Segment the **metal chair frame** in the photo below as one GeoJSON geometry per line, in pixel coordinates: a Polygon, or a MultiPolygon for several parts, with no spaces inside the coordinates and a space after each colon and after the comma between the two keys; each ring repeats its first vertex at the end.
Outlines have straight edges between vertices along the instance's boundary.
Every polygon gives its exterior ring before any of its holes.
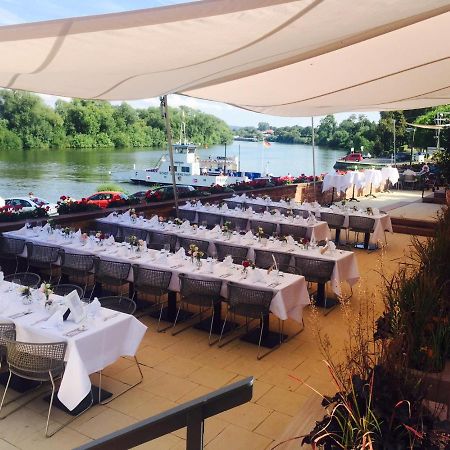
{"type": "Polygon", "coordinates": [[[268,250],[254,249],[255,257],[255,265],[260,268],[264,269],[268,269],[274,266],[273,258],[275,258],[278,267],[286,267],[290,266],[290,263],[292,255],[287,253],[273,252],[268,250]]]}
{"type": "MultiPolygon", "coordinates": [[[[60,268],[61,274],[57,284],[59,285],[63,274],[69,277],[73,276],[84,277],[85,281],[83,292],[83,296],[86,296],[86,291],[88,287],[89,278],[90,274],[94,274],[94,266],[95,256],[91,255],[82,254],[66,252],[61,252],[61,264],[60,268]]],[[[92,292],[95,286],[95,280],[89,297],[89,299],[92,295],[92,292]]]]}
{"type": "Polygon", "coordinates": [[[120,229],[121,237],[124,242],[127,242],[128,238],[132,235],[145,242],[147,242],[148,235],[148,231],[140,228],[129,227],[127,226],[121,226],[120,229]]]}
{"type": "Polygon", "coordinates": [[[38,274],[31,272],[17,272],[14,274],[9,275],[4,278],[4,281],[12,282],[15,280],[22,286],[27,286],[31,288],[38,288],[41,283],[41,278],[38,274]]]}
{"type": "Polygon", "coordinates": [[[248,252],[248,247],[242,247],[234,245],[230,245],[222,243],[217,243],[216,241],[215,245],[217,253],[217,260],[222,261],[228,255],[232,255],[234,264],[241,264],[244,259],[246,259],[248,252]]]}
{"type": "Polygon", "coordinates": [[[276,232],[277,224],[272,222],[268,222],[250,219],[251,224],[250,227],[253,232],[259,228],[262,228],[265,234],[269,236],[273,235],[276,232]]]}
{"type": "Polygon", "coordinates": [[[76,291],[80,299],[82,299],[84,294],[84,292],[83,288],[77,285],[73,284],[58,284],[52,288],[54,294],[57,295],[61,296],[65,296],[69,294],[74,291],[76,291]]]}
{"type": "Polygon", "coordinates": [[[4,259],[15,260],[16,266],[15,264],[15,269],[14,273],[16,273],[18,269],[19,261],[19,256],[23,253],[25,249],[25,245],[26,241],[21,239],[14,238],[10,237],[2,236],[0,238],[0,257],[4,259]]]}
{"type": "Polygon", "coordinates": [[[356,241],[355,242],[355,246],[359,241],[359,233],[373,233],[375,223],[375,219],[369,217],[361,216],[355,216],[349,215],[349,231],[352,231],[354,233],[356,241]]]}
{"type": "Polygon", "coordinates": [[[216,304],[221,302],[221,297],[220,293],[222,285],[222,282],[217,280],[204,280],[192,278],[184,274],[179,274],[180,284],[180,291],[179,304],[172,330],[172,335],[174,336],[191,327],[193,319],[199,317],[201,322],[205,308],[207,309],[211,308],[212,313],[211,318],[208,341],[211,346],[214,342],[211,341],[212,330],[215,316],[214,307],[216,304]],[[194,305],[200,308],[199,312],[190,317],[189,324],[175,331],[180,311],[183,304],[188,305],[194,305]]]}
{"type": "Polygon", "coordinates": [[[297,225],[292,224],[280,223],[280,235],[282,235],[286,236],[291,235],[294,239],[299,240],[306,237],[308,230],[308,228],[303,226],[297,225]]]}
{"type": "Polygon", "coordinates": [[[196,223],[197,211],[195,210],[183,209],[179,209],[178,212],[178,217],[183,220],[188,220],[192,225],[192,223],[196,223]]]}
{"type": "Polygon", "coordinates": [[[180,237],[178,238],[179,244],[179,246],[184,248],[187,254],[189,250],[189,246],[192,244],[196,245],[199,249],[201,251],[204,253],[204,258],[208,257],[207,256],[209,245],[209,241],[194,239],[186,237],[180,237]]]}
{"type": "Polygon", "coordinates": [[[198,224],[201,224],[200,225],[204,222],[206,222],[207,226],[205,226],[209,229],[215,228],[214,227],[218,224],[220,224],[221,220],[221,216],[217,214],[206,212],[200,212],[200,210],[197,214],[198,220],[198,224]]]}
{"type": "Polygon", "coordinates": [[[236,230],[237,227],[239,227],[241,232],[242,231],[246,231],[248,226],[248,218],[235,217],[231,216],[224,216],[222,220],[222,223],[229,222],[231,223],[231,227],[236,230]]]}
{"type": "Polygon", "coordinates": [[[170,250],[173,254],[175,251],[177,240],[177,236],[174,234],[170,234],[162,232],[152,231],[148,235],[149,243],[147,244],[148,248],[159,250],[163,249],[165,244],[170,244],[170,250]]]}
{"type": "MultiPolygon", "coordinates": [[[[346,230],[346,242],[348,242],[348,229],[343,226],[345,221],[345,217],[343,214],[339,214],[326,212],[322,212],[321,215],[321,220],[327,222],[328,225],[330,229],[334,229],[336,233],[338,229],[339,230],[346,230]]],[[[335,236],[335,242],[337,246],[339,242],[336,242],[336,238],[335,236]]]]}
{"type": "Polygon", "coordinates": [[[94,269],[95,267],[94,278],[95,282],[93,291],[97,283],[102,284],[102,290],[104,286],[116,286],[118,287],[128,282],[127,280],[131,268],[131,264],[122,262],[108,260],[96,258],[94,261],[94,269]]]}
{"type": "Polygon", "coordinates": [[[45,270],[49,270],[50,281],[52,281],[53,275],[53,267],[58,261],[63,250],[57,247],[50,246],[31,243],[32,242],[26,242],[27,252],[27,273],[31,267],[36,267],[45,270]]]}

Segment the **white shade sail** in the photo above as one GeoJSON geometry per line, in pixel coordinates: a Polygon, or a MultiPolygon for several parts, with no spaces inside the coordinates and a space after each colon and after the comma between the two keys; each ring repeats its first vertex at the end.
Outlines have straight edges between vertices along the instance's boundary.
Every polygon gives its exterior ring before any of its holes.
{"type": "Polygon", "coordinates": [[[127,100],[147,98],[173,93],[178,93],[231,104],[254,111],[277,115],[294,116],[321,115],[337,112],[422,108],[450,102],[450,0],[296,0],[208,0],[186,4],[129,12],[0,27],[0,86],[62,96],[111,100],[127,100]]]}

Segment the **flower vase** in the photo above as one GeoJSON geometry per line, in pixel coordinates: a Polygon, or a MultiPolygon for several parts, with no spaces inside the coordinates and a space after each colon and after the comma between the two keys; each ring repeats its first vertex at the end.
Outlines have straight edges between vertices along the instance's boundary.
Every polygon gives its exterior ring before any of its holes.
{"type": "Polygon", "coordinates": [[[198,258],[196,261],[196,266],[197,270],[200,270],[202,266],[202,262],[201,259],[198,258]]]}
{"type": "Polygon", "coordinates": [[[32,296],[30,295],[26,295],[22,296],[22,304],[25,305],[30,305],[32,302],[32,296]]]}
{"type": "Polygon", "coordinates": [[[246,279],[248,275],[248,271],[247,268],[244,268],[242,271],[242,278],[245,279],[246,279]]]}

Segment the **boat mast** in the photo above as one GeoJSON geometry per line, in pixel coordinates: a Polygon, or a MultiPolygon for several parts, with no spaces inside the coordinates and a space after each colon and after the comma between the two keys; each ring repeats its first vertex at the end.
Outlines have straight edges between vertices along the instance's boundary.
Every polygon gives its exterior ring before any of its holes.
{"type": "Polygon", "coordinates": [[[174,194],[175,212],[176,217],[178,217],[178,197],[174,166],[173,149],[172,137],[169,112],[167,102],[167,95],[160,97],[161,112],[165,120],[167,138],[169,151],[170,163],[170,169],[174,194]]]}

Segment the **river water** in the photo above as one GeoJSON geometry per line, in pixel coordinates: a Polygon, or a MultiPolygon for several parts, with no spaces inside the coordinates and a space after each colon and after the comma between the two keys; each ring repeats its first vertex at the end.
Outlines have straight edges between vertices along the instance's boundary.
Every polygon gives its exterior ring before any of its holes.
{"type": "MultiPolygon", "coordinates": [[[[55,149],[49,150],[0,151],[0,197],[27,196],[29,192],[53,202],[63,195],[69,195],[75,199],[90,195],[96,191],[99,184],[109,182],[116,182],[110,173],[121,172],[131,170],[135,164],[136,169],[142,169],[156,164],[165,151],[152,149],[93,149],[87,150],[55,149]]],[[[267,150],[261,143],[249,142],[235,142],[227,147],[227,156],[240,155],[241,171],[268,172],[276,176],[289,174],[296,175],[303,173],[308,175],[312,174],[312,155],[311,146],[272,143],[267,150]]],[[[330,171],[336,160],[345,155],[346,151],[317,147],[316,152],[316,174],[330,171]]],[[[205,160],[210,156],[224,155],[224,145],[198,150],[200,157],[205,160]]],[[[129,194],[144,188],[129,183],[120,183],[129,194]]]]}

